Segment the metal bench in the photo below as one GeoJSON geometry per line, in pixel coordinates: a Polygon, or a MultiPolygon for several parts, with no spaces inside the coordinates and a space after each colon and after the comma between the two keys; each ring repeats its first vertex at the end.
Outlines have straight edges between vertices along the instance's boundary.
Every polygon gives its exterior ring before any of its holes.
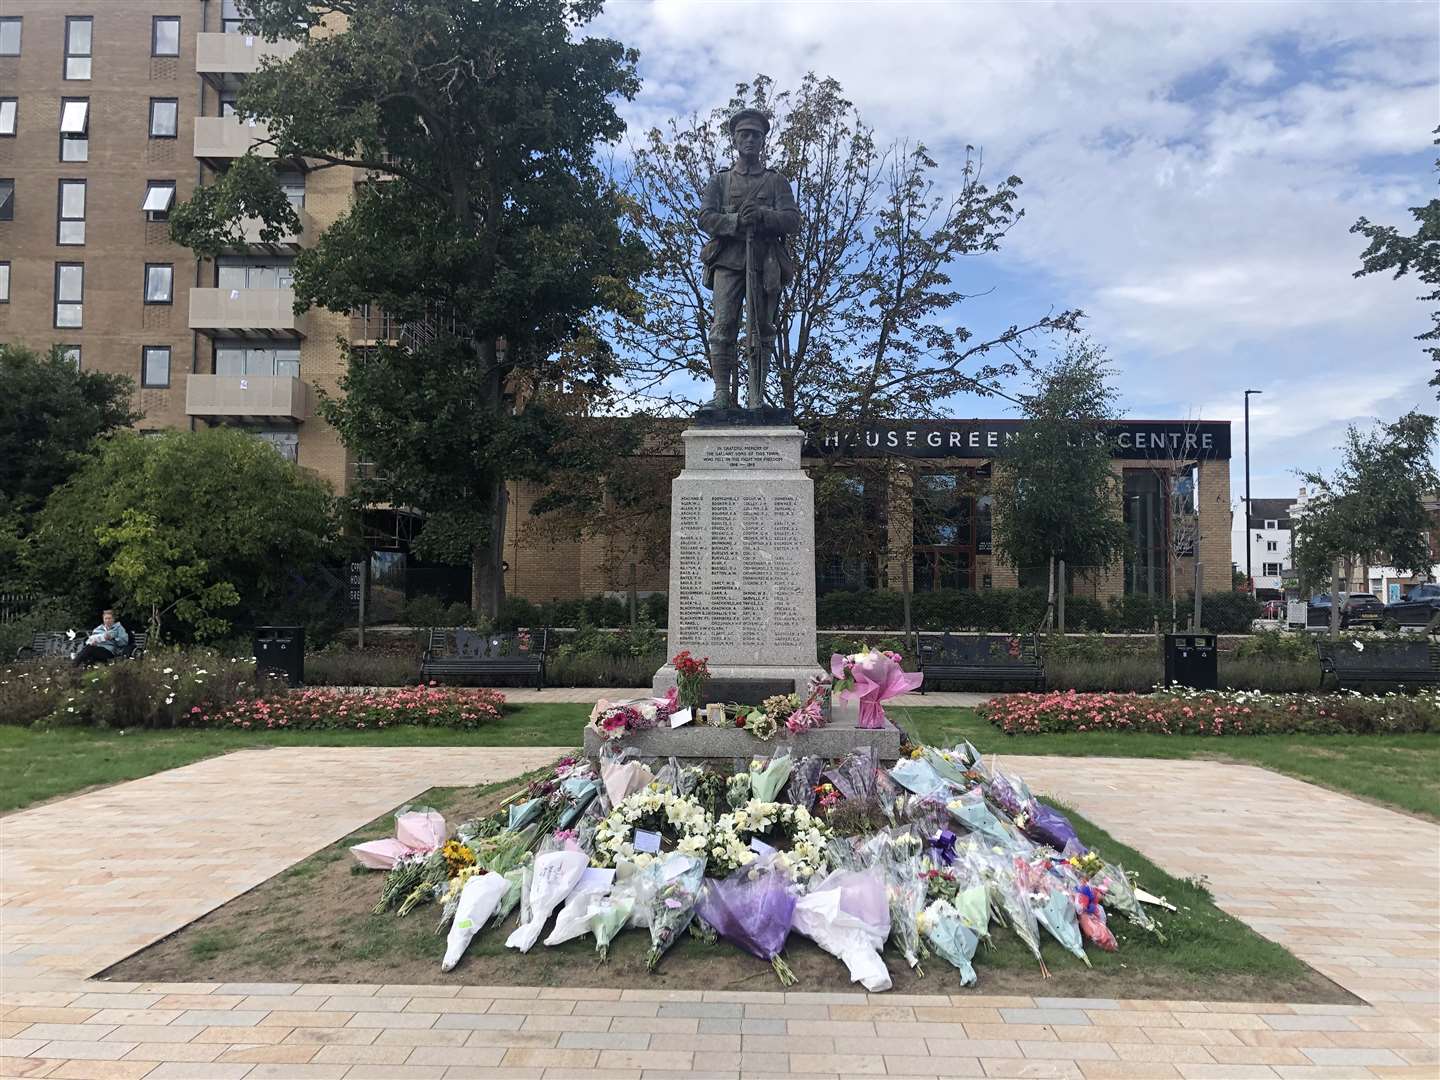
{"type": "Polygon", "coordinates": [[[521,634],[484,634],[464,628],[432,628],[429,633],[429,644],[422,657],[420,673],[422,681],[452,677],[474,677],[500,675],[535,677],[537,690],[543,688],[548,631],[543,629],[521,634]]]}
{"type": "MultiPolygon", "coordinates": [[[[71,639],[65,631],[35,632],[30,644],[17,650],[16,662],[34,662],[45,659],[70,659],[83,643],[82,638],[71,639]]],[[[117,658],[140,659],[144,654],[148,636],[146,632],[129,634],[129,645],[117,658]]]]}
{"type": "Polygon", "coordinates": [[[1043,689],[1046,675],[1037,635],[1028,635],[1005,638],[983,636],[960,638],[947,633],[937,641],[922,642],[919,649],[919,668],[926,676],[920,692],[925,693],[933,678],[973,682],[993,682],[1016,683],[1043,689]]]}
{"type": "Polygon", "coordinates": [[[1413,686],[1440,684],[1440,643],[1422,640],[1412,641],[1379,640],[1358,642],[1319,640],[1316,644],[1321,666],[1320,686],[1324,686],[1326,676],[1333,676],[1337,687],[1380,683],[1413,686]]]}

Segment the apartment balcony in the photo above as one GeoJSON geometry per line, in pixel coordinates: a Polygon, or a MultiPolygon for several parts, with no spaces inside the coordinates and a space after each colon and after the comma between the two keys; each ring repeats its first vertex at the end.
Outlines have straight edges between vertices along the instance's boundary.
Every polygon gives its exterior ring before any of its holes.
{"type": "MultiPolygon", "coordinates": [[[[243,119],[236,115],[224,116],[196,116],[194,123],[194,156],[213,168],[222,169],[235,159],[246,155],[253,148],[256,156],[266,159],[276,159],[276,153],[272,145],[255,145],[269,138],[268,127],[261,121],[243,119]]],[[[305,164],[303,159],[297,159],[294,164],[302,169],[305,164]]]]}
{"type": "Polygon", "coordinates": [[[262,241],[260,234],[262,222],[257,218],[246,219],[241,223],[242,241],[238,244],[234,245],[231,250],[252,254],[263,254],[286,255],[292,254],[301,248],[306,237],[314,234],[311,219],[304,208],[297,208],[296,212],[301,224],[301,232],[286,232],[273,242],[262,241]]]}
{"type": "Polygon", "coordinates": [[[287,40],[268,42],[259,37],[240,33],[211,33],[198,33],[196,59],[197,73],[219,91],[235,89],[245,76],[260,70],[262,60],[273,57],[277,60],[287,59],[302,47],[299,42],[287,40]]]}
{"type": "Polygon", "coordinates": [[[188,416],[238,421],[282,420],[301,422],[311,415],[308,385],[299,378],[287,376],[189,374],[186,383],[186,411],[188,416]]]}
{"type": "Polygon", "coordinates": [[[288,288],[248,288],[244,289],[190,288],[189,293],[189,328],[209,337],[268,339],[284,338],[297,339],[307,337],[308,314],[297,314],[293,311],[294,291],[288,288]]]}

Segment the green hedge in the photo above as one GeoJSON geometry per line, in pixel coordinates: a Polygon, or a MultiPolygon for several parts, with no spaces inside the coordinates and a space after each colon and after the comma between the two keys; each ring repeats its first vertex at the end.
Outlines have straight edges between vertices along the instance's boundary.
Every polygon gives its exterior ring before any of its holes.
{"type": "MultiPolygon", "coordinates": [[[[911,594],[912,625],[921,630],[969,630],[1010,633],[1037,629],[1045,611],[1045,593],[1037,589],[996,589],[979,591],[947,590],[911,594]]],[[[1168,599],[1130,596],[1104,601],[1082,596],[1069,596],[1066,601],[1066,627],[1072,631],[1119,632],[1149,632],[1157,622],[1163,630],[1170,626],[1171,606],[1168,599]]],[[[832,592],[817,598],[817,621],[825,629],[897,629],[904,625],[904,596],[897,591],[871,590],[852,592],[832,592]]],[[[1203,620],[1208,630],[1220,633],[1245,633],[1260,613],[1260,605],[1246,594],[1217,593],[1204,596],[1203,620]]],[[[1181,619],[1187,618],[1191,605],[1187,597],[1178,604],[1181,619]]]]}

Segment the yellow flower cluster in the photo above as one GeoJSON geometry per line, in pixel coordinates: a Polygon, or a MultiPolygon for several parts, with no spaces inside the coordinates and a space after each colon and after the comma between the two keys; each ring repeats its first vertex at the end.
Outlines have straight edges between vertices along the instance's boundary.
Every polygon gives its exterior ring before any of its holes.
{"type": "Polygon", "coordinates": [[[467,845],[455,840],[448,840],[441,849],[441,853],[447,865],[448,876],[453,878],[464,869],[474,865],[476,861],[474,852],[467,845]]]}

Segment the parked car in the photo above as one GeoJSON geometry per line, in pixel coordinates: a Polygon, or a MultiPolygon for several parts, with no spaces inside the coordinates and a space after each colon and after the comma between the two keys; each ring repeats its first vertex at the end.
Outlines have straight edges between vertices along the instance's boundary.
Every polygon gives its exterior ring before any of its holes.
{"type": "Polygon", "coordinates": [[[1385,611],[1386,617],[1403,626],[1425,626],[1440,613],[1440,584],[1429,583],[1415,586],[1405,599],[1386,606],[1385,611]]]}
{"type": "MultiPolygon", "coordinates": [[[[1373,594],[1365,593],[1341,594],[1340,628],[1345,629],[1378,628],[1386,617],[1386,606],[1373,594]]],[[[1324,627],[1329,625],[1331,598],[1328,594],[1322,594],[1310,600],[1307,611],[1307,625],[1313,627],[1324,627]]]]}

